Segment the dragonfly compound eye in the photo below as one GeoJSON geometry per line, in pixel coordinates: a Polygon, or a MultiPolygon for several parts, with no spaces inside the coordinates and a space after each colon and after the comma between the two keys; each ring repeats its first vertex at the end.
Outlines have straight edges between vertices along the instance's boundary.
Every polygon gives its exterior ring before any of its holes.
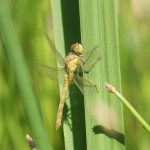
{"type": "Polygon", "coordinates": [[[83,48],[81,44],[77,43],[76,44],[72,44],[71,46],[71,50],[75,52],[76,53],[82,54],[83,52],[83,48]]]}

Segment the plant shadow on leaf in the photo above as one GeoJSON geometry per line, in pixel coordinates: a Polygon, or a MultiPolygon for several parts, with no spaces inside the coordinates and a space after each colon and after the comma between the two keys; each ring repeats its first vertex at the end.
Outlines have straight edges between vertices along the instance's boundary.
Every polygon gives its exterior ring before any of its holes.
{"type": "Polygon", "coordinates": [[[107,137],[112,138],[116,140],[120,143],[124,145],[125,145],[125,141],[124,134],[121,133],[113,129],[108,129],[105,127],[101,125],[96,125],[98,126],[95,126],[92,128],[94,133],[97,134],[105,134],[107,137]]]}
{"type": "Polygon", "coordinates": [[[72,131],[72,124],[70,120],[71,120],[71,111],[68,107],[66,103],[65,102],[63,113],[63,122],[68,125],[71,131],[72,131]]]}
{"type": "MultiPolygon", "coordinates": [[[[68,106],[65,102],[63,112],[63,122],[68,125],[71,131],[73,131],[72,122],[72,118],[73,120],[72,116],[72,112],[74,109],[75,112],[80,111],[78,110],[82,108],[83,110],[82,106],[83,108],[83,101],[80,101],[79,99],[79,101],[75,99],[75,101],[74,99],[71,103],[71,106],[68,106]]],[[[76,92],[73,92],[69,95],[74,96],[76,95],[76,92]]],[[[66,97],[66,101],[69,100],[69,97],[66,97]]]]}

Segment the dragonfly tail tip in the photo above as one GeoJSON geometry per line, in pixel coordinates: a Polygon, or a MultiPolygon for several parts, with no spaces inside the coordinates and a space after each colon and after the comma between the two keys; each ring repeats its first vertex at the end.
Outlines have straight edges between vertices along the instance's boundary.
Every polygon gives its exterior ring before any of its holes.
{"type": "Polygon", "coordinates": [[[56,131],[60,128],[61,124],[56,123],[56,131]]]}

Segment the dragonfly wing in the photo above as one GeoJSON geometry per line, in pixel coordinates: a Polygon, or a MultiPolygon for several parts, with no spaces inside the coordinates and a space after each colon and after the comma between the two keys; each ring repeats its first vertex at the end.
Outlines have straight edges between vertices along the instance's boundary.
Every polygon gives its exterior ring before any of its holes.
{"type": "Polygon", "coordinates": [[[59,81],[62,85],[64,82],[64,73],[65,73],[63,68],[57,68],[59,69],[51,67],[41,64],[38,64],[37,68],[38,70],[39,71],[43,74],[47,76],[49,79],[54,80],[58,82],[59,81]]]}
{"type": "Polygon", "coordinates": [[[85,71],[89,72],[97,61],[98,59],[99,61],[100,57],[97,57],[93,59],[92,54],[93,56],[93,54],[99,46],[98,44],[97,46],[96,46],[92,49],[83,54],[83,58],[84,58],[82,61],[84,68],[85,71]]]}
{"type": "Polygon", "coordinates": [[[48,42],[52,49],[52,50],[56,56],[57,58],[58,63],[59,62],[61,66],[64,66],[64,59],[57,49],[56,48],[52,41],[51,40],[48,34],[46,32],[45,34],[46,38],[48,42]]]}
{"type": "Polygon", "coordinates": [[[86,60],[87,62],[89,58],[90,60],[90,58],[94,52],[99,46],[100,45],[96,45],[96,46],[83,54],[84,58],[86,58],[85,62],[86,60]]]}
{"type": "Polygon", "coordinates": [[[74,82],[84,96],[83,82],[82,81],[83,78],[74,74],[73,79],[73,84],[74,82]]]}
{"type": "Polygon", "coordinates": [[[90,81],[91,80],[86,79],[74,74],[73,79],[74,84],[75,83],[82,93],[84,96],[84,86],[91,87],[97,88],[96,89],[96,90],[98,93],[97,86],[90,81]]]}

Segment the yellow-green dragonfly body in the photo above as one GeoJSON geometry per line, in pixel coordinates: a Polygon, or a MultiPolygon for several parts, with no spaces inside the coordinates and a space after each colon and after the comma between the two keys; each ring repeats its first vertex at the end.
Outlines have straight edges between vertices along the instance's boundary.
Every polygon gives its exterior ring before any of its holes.
{"type": "Polygon", "coordinates": [[[60,100],[60,101],[57,114],[56,126],[56,130],[60,127],[61,123],[63,109],[65,101],[65,99],[69,86],[71,83],[73,79],[74,72],[78,70],[77,69],[81,64],[82,51],[83,51],[82,45],[78,43],[74,44],[71,47],[72,52],[68,54],[69,55],[65,58],[64,62],[65,66],[65,70],[64,85],[62,93],[60,100]]]}
{"type": "MultiPolygon", "coordinates": [[[[56,54],[57,60],[62,66],[64,68],[58,69],[54,68],[43,65],[39,65],[39,69],[42,73],[46,74],[49,78],[54,79],[54,78],[58,79],[59,74],[64,74],[64,83],[63,90],[61,96],[57,114],[56,125],[56,131],[60,127],[62,118],[63,109],[65,101],[66,96],[69,86],[72,82],[75,83],[82,93],[83,94],[84,94],[83,89],[83,85],[88,86],[96,87],[97,90],[96,84],[95,86],[91,81],[84,79],[78,75],[79,70],[82,70],[83,72],[83,65],[85,61],[84,62],[83,55],[83,49],[82,45],[78,43],[74,44],[71,45],[71,51],[65,58],[65,59],[63,58],[54,45],[47,34],[46,33],[46,37],[49,43],[52,48],[53,52],[56,54]]],[[[95,63],[94,61],[93,65],[95,63]]]]}

